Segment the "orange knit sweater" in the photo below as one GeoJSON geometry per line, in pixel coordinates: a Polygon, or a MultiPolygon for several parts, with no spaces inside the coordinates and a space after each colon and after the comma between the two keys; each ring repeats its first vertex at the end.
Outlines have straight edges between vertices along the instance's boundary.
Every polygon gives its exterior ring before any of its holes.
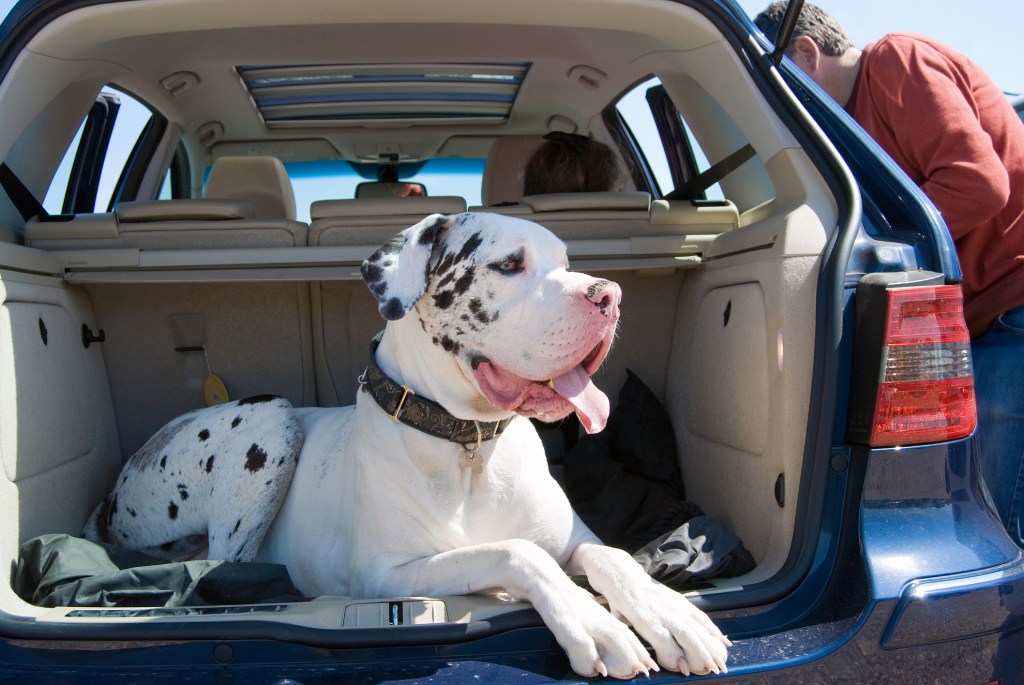
{"type": "Polygon", "coordinates": [[[967,322],[973,337],[983,334],[1000,313],[1024,305],[1024,126],[1004,94],[978,66],[961,54],[924,36],[900,33],[888,35],[865,48],[853,94],[846,109],[920,187],[940,211],[954,239],[962,270],[967,322]]]}

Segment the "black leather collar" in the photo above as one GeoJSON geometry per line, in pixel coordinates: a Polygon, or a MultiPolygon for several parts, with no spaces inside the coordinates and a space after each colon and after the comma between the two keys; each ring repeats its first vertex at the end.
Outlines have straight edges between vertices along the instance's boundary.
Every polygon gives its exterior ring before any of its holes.
{"type": "Polygon", "coordinates": [[[409,426],[435,437],[442,438],[461,445],[476,444],[496,437],[502,433],[514,417],[494,422],[481,422],[456,418],[436,402],[418,395],[409,388],[393,380],[384,373],[374,359],[383,333],[382,331],[372,339],[370,347],[370,361],[359,381],[363,391],[368,392],[393,421],[409,426]]]}

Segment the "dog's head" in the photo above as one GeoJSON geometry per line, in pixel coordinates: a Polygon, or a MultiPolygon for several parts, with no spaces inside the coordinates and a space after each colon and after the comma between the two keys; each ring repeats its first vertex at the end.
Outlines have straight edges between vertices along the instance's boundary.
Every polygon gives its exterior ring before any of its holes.
{"type": "Polygon", "coordinates": [[[449,216],[433,215],[393,237],[362,264],[362,276],[378,301],[381,314],[391,322],[414,314],[433,344],[456,357],[483,395],[496,407],[553,422],[575,410],[589,432],[601,431],[607,418],[608,400],[589,380],[609,352],[618,320],[621,292],[616,283],[569,271],[565,247],[552,233],[535,223],[485,212],[449,216]]]}

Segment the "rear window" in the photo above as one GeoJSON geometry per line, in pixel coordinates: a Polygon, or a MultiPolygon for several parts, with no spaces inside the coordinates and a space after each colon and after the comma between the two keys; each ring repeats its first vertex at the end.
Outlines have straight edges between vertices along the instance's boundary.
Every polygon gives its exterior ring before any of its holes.
{"type": "Polygon", "coordinates": [[[42,203],[47,212],[52,214],[82,212],[103,212],[112,210],[114,198],[133,151],[153,114],[149,107],[130,94],[109,85],[103,88],[96,103],[105,102],[109,104],[101,110],[96,107],[84,118],[53,178],[42,203]]]}
{"type": "MultiPolygon", "coordinates": [[[[357,184],[377,180],[377,166],[372,164],[355,164],[340,160],[320,160],[321,161],[286,162],[284,165],[291,181],[295,195],[297,220],[306,222],[310,220],[309,207],[314,201],[329,199],[350,199],[354,197],[357,184]]],[[[485,159],[439,158],[413,164],[405,163],[398,165],[398,176],[401,181],[422,184],[430,196],[453,195],[463,197],[469,205],[481,205],[481,185],[485,159]]]]}

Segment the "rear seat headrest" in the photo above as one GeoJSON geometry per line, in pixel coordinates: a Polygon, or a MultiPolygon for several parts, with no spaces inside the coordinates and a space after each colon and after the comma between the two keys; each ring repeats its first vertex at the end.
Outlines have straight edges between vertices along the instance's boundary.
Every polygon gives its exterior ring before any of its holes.
{"type": "Polygon", "coordinates": [[[246,220],[256,219],[257,214],[256,209],[251,203],[237,200],[215,199],[176,199],[172,200],[136,201],[119,203],[114,210],[118,223],[139,223],[163,221],[189,221],[246,220]]]}
{"type": "Polygon", "coordinates": [[[532,155],[545,141],[542,135],[514,135],[498,137],[493,143],[486,159],[481,188],[481,198],[484,205],[491,206],[502,203],[519,201],[523,194],[523,176],[526,165],[532,155]]]}
{"type": "Polygon", "coordinates": [[[425,216],[436,213],[445,214],[455,214],[467,211],[466,199],[457,196],[413,196],[398,198],[362,198],[356,199],[322,200],[312,203],[310,209],[311,221],[330,218],[396,215],[414,215],[425,216]]]}
{"type": "Polygon", "coordinates": [[[296,220],[296,209],[294,191],[284,166],[278,158],[267,156],[228,156],[215,159],[207,181],[204,197],[247,201],[256,208],[257,218],[296,220]]]}
{"type": "Polygon", "coordinates": [[[519,202],[528,206],[535,212],[584,210],[621,211],[648,211],[651,206],[651,194],[641,191],[618,191],[616,192],[598,192],[556,193],[523,197],[519,202]]]}

